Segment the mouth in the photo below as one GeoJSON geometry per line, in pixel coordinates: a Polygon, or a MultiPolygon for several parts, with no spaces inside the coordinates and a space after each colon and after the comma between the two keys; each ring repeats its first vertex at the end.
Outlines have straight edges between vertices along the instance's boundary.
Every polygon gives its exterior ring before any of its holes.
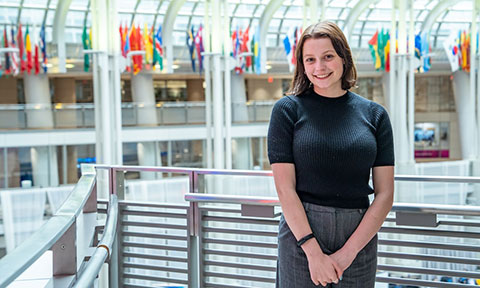
{"type": "Polygon", "coordinates": [[[318,79],[322,80],[328,78],[333,72],[329,73],[320,75],[312,75],[317,79],[318,79]]]}

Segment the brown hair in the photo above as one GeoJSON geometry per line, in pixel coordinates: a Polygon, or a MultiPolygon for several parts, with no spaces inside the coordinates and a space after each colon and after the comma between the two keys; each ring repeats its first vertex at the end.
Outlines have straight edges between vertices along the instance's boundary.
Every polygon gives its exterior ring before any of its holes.
{"type": "Polygon", "coordinates": [[[307,27],[300,37],[295,53],[297,63],[293,78],[288,91],[287,90],[286,95],[298,95],[306,91],[310,87],[311,83],[306,74],[303,62],[303,47],[306,40],[311,38],[315,39],[324,38],[329,38],[336,52],[344,61],[344,68],[341,83],[342,90],[347,90],[356,85],[357,77],[357,73],[355,65],[353,62],[352,53],[345,36],[339,27],[335,23],[328,21],[324,21],[316,24],[313,24],[307,27]]]}

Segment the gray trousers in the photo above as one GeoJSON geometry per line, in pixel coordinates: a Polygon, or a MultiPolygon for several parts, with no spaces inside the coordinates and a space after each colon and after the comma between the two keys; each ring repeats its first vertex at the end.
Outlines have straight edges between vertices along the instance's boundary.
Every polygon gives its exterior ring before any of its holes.
{"type": "MultiPolygon", "coordinates": [[[[356,228],[362,219],[367,209],[347,209],[322,206],[303,202],[309,223],[323,252],[328,255],[333,253],[342,247],[356,228]]],[[[276,284],[276,288],[303,288],[318,287],[311,280],[307,259],[305,254],[301,248],[296,246],[296,240],[282,215],[279,226],[278,243],[277,277],[276,284]]],[[[351,265],[345,270],[341,281],[337,284],[329,284],[325,287],[358,288],[367,288],[374,287],[377,261],[377,235],[357,254],[357,256],[351,265]]]]}

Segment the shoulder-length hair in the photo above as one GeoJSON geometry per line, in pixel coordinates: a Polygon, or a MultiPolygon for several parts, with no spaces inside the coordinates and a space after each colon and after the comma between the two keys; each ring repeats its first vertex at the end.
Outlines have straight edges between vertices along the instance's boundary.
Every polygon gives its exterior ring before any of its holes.
{"type": "Polygon", "coordinates": [[[300,38],[295,53],[297,63],[293,78],[288,91],[285,93],[288,95],[298,95],[304,93],[310,86],[312,84],[305,73],[305,67],[303,61],[303,47],[306,40],[311,38],[315,39],[324,38],[329,38],[336,52],[344,61],[344,68],[341,80],[341,86],[343,90],[347,90],[355,86],[357,79],[357,73],[355,65],[353,61],[351,50],[345,36],[339,27],[335,23],[326,21],[311,25],[305,29],[300,38]]]}

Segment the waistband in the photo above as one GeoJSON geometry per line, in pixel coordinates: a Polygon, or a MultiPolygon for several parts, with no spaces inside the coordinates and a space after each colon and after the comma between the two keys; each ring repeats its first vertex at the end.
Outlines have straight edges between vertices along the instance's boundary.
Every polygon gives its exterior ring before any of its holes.
{"type": "Polygon", "coordinates": [[[312,203],[306,202],[302,202],[303,205],[306,211],[324,212],[327,213],[353,213],[351,212],[358,213],[362,213],[362,214],[366,212],[367,208],[343,208],[327,206],[324,206],[312,203]]]}

